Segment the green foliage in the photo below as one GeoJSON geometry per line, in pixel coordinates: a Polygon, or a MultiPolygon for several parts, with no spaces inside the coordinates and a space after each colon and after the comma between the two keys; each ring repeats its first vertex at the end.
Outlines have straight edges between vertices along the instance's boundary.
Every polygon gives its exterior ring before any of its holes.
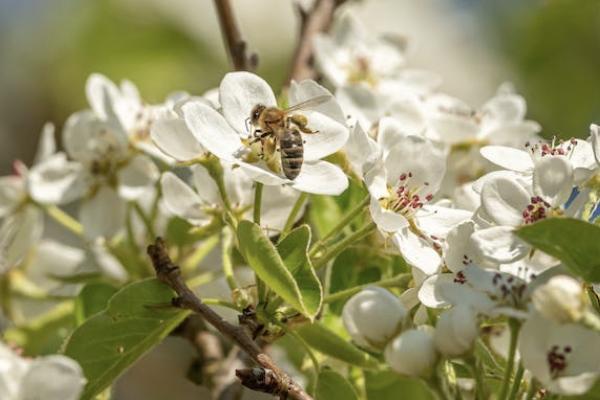
{"type": "Polygon", "coordinates": [[[80,325],[87,319],[105,309],[109,300],[117,291],[115,287],[106,283],[98,282],[93,282],[85,285],[81,290],[75,302],[75,315],[78,325],[80,325]]]}
{"type": "Polygon", "coordinates": [[[240,251],[249,265],[261,280],[265,282],[269,288],[294,308],[311,319],[315,317],[320,307],[322,292],[319,282],[307,258],[306,251],[310,237],[308,227],[302,227],[289,234],[280,244],[281,254],[257,224],[249,221],[240,221],[238,228],[238,238],[240,251]]]}
{"type": "Polygon", "coordinates": [[[575,274],[590,282],[600,282],[600,227],[580,220],[568,218],[553,218],[543,220],[534,224],[523,227],[516,231],[517,235],[531,245],[559,259],[575,274]]]}
{"type": "Polygon", "coordinates": [[[145,353],[157,344],[187,316],[189,312],[176,309],[169,306],[174,293],[156,279],[147,279],[130,284],[119,291],[109,300],[107,309],[92,317],[75,330],[66,344],[64,353],[79,362],[88,381],[82,399],[91,399],[107,387],[124,371],[145,353]]]}
{"type": "Polygon", "coordinates": [[[331,330],[324,326],[319,322],[308,325],[304,325],[296,331],[310,346],[319,352],[326,355],[355,366],[366,369],[377,368],[379,362],[367,353],[359,349],[348,340],[338,335],[331,330]]]}
{"type": "Polygon", "coordinates": [[[328,400],[335,399],[354,400],[358,400],[358,396],[352,385],[340,374],[332,370],[324,368],[320,371],[318,376],[315,393],[316,400],[328,400]]]}
{"type": "Polygon", "coordinates": [[[365,383],[368,400],[396,400],[399,398],[419,400],[434,400],[435,398],[427,388],[424,383],[420,380],[402,377],[390,371],[375,372],[365,371],[365,383]]]}

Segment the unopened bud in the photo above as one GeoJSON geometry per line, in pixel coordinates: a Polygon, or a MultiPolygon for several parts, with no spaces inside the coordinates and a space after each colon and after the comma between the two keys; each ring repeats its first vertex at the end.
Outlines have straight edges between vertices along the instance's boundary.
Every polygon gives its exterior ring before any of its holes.
{"type": "Polygon", "coordinates": [[[428,377],[433,370],[438,360],[438,354],[435,347],[433,337],[433,329],[429,326],[424,325],[417,328],[408,330],[399,335],[388,344],[385,350],[385,360],[393,370],[401,374],[413,377],[428,377]]]}
{"type": "Polygon", "coordinates": [[[582,317],[584,313],[583,291],[580,282],[573,278],[565,275],[559,275],[553,277],[547,282],[538,287],[533,293],[532,297],[532,301],[536,309],[545,317],[559,323],[566,323],[579,321],[582,317]]]}
{"type": "Polygon", "coordinates": [[[342,315],[344,325],[355,343],[363,347],[377,349],[383,349],[389,340],[396,335],[401,328],[404,319],[407,313],[406,309],[400,299],[387,290],[380,287],[369,287],[356,294],[345,304],[342,315]]]}
{"type": "Polygon", "coordinates": [[[439,352],[448,357],[455,357],[463,355],[472,349],[474,342],[478,335],[478,323],[476,313],[471,307],[460,305],[444,312],[440,317],[437,322],[434,335],[434,342],[439,352]]]}

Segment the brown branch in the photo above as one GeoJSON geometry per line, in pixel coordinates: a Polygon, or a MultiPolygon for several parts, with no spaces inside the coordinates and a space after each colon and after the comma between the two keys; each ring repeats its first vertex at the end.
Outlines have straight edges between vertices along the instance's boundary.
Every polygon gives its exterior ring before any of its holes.
{"type": "Polygon", "coordinates": [[[256,53],[247,54],[247,43],[243,40],[229,0],[214,0],[224,41],[230,58],[235,70],[239,71],[246,70],[255,70],[258,61],[256,53]]]}
{"type": "MultiPolygon", "coordinates": [[[[157,238],[154,244],[148,246],[147,252],[151,259],[158,279],[175,291],[177,297],[172,300],[173,306],[190,310],[199,314],[223,335],[234,342],[258,364],[268,380],[263,380],[264,386],[260,387],[256,385],[250,388],[254,390],[258,390],[278,396],[282,399],[289,398],[299,400],[312,400],[311,396],[306,393],[292,378],[279,368],[269,355],[263,352],[261,348],[254,342],[243,327],[229,323],[213,310],[202,302],[186,284],[181,275],[179,267],[173,264],[169,256],[164,242],[161,238],[157,238]]],[[[246,370],[237,370],[235,375],[244,374],[246,370]]],[[[242,379],[242,384],[250,383],[255,384],[256,380],[250,382],[242,379]]]]}
{"type": "Polygon", "coordinates": [[[345,2],[345,0],[316,0],[310,10],[305,10],[298,4],[295,5],[300,18],[300,34],[297,46],[295,50],[288,78],[288,82],[294,80],[313,79],[316,75],[313,64],[313,41],[315,36],[322,32],[326,32],[330,28],[336,8],[345,2]]]}

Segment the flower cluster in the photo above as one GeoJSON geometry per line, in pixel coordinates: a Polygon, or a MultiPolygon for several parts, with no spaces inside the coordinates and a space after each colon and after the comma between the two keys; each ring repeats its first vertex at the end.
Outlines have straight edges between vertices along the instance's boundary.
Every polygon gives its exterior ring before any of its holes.
{"type": "MultiPolygon", "coordinates": [[[[160,104],[147,104],[129,80],[118,86],[100,74],[90,76],[85,91],[90,108],[71,115],[62,128],[62,150],[56,145],[53,125],[44,127],[35,161],[30,168],[17,160],[12,175],[0,178],[0,275],[16,285],[15,277],[38,297],[77,298],[90,275],[115,289],[150,275],[142,250],[156,236],[166,237],[186,279],[205,283],[206,274],[221,275],[231,291],[216,290],[217,301],[243,312],[240,322],[256,318],[253,334],[271,341],[297,327],[341,320],[356,349],[379,355],[384,367],[413,378],[423,378],[444,397],[451,380],[438,377],[453,368],[468,367],[479,398],[487,396],[478,348],[488,350],[492,359],[506,357],[501,400],[511,386],[514,393],[538,388],[566,396],[588,392],[600,373],[600,323],[593,285],[572,273],[569,260],[545,252],[520,238],[518,231],[545,221],[571,219],[593,224],[599,215],[600,127],[592,124],[589,138],[545,141],[539,124],[526,118],[526,101],[506,83],[482,106],[474,107],[439,90],[441,80],[436,73],[408,68],[405,42],[371,35],[349,11],[340,15],[330,32],[314,39],[314,61],[324,80],[294,82],[278,97],[264,79],[250,72],[228,72],[217,88],[199,96],[177,91],[160,104]],[[353,283],[333,272],[343,252],[366,243],[364,263],[374,263],[381,280],[367,278],[353,283]],[[51,240],[43,234],[46,215],[78,236],[78,248],[51,240]],[[203,271],[202,261],[219,242],[222,271],[203,271]],[[345,298],[342,314],[326,304],[345,298]],[[242,285],[239,280],[251,270],[256,273],[242,285]],[[389,257],[400,261],[401,267],[390,266],[389,257]],[[307,236],[298,225],[310,223],[307,236]]],[[[49,383],[47,399],[77,398],[83,382],[79,367],[66,358],[23,359],[0,346],[0,368],[16,376],[0,380],[0,398],[22,398],[23,385],[41,383],[38,373],[57,377],[49,383]]],[[[457,396],[474,385],[456,385],[457,396]]],[[[202,288],[202,296],[215,291],[215,286],[202,288]]]]}

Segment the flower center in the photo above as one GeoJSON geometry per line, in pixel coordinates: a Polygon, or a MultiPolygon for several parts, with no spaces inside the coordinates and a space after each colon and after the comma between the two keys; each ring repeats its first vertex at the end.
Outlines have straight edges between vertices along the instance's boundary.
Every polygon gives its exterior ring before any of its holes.
{"type": "MultiPolygon", "coordinates": [[[[495,273],[492,279],[492,284],[498,291],[502,300],[507,300],[514,306],[518,305],[523,297],[527,287],[527,283],[509,274],[495,273]]],[[[489,296],[494,300],[499,300],[498,296],[494,295],[489,296]]]]}
{"type": "MultiPolygon", "coordinates": [[[[412,172],[401,173],[398,181],[398,185],[393,189],[389,188],[390,196],[383,200],[382,206],[387,209],[405,215],[410,215],[415,211],[423,207],[424,204],[432,200],[433,195],[429,194],[423,197],[418,194],[422,188],[422,187],[411,185],[411,180],[413,176],[412,172]]],[[[428,186],[429,182],[425,182],[423,186],[428,186]]]]}
{"type": "Polygon", "coordinates": [[[467,281],[465,274],[461,271],[457,272],[454,279],[454,283],[463,284],[465,284],[467,281]]]}
{"type": "Polygon", "coordinates": [[[567,356],[572,350],[571,346],[565,346],[561,347],[557,345],[554,345],[547,354],[547,361],[552,377],[556,378],[567,368],[568,364],[567,360],[567,356]]]}
{"type": "Polygon", "coordinates": [[[553,139],[552,143],[548,144],[541,141],[537,143],[532,144],[528,141],[525,146],[532,154],[541,156],[542,157],[550,155],[551,156],[557,156],[561,155],[563,156],[572,151],[577,144],[577,141],[573,138],[569,140],[569,144],[565,147],[565,141],[559,140],[557,144],[553,139]]]}
{"type": "Polygon", "coordinates": [[[530,202],[527,206],[523,211],[522,214],[525,224],[531,224],[547,217],[547,211],[551,209],[551,205],[539,196],[531,197],[530,202]]]}
{"type": "Polygon", "coordinates": [[[369,59],[367,57],[359,55],[359,56],[354,57],[353,61],[347,66],[348,72],[347,77],[348,83],[358,83],[365,82],[371,86],[375,86],[377,84],[377,80],[372,70],[369,59]]]}

